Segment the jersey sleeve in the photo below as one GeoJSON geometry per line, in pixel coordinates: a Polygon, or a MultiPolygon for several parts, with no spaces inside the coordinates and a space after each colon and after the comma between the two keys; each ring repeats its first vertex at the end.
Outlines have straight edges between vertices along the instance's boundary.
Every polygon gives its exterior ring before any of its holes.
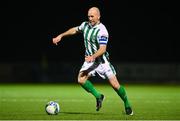
{"type": "Polygon", "coordinates": [[[81,25],[76,27],[76,30],[80,32],[83,32],[85,24],[85,22],[82,22],[81,25]]]}
{"type": "Polygon", "coordinates": [[[102,45],[107,45],[108,41],[108,35],[109,37],[107,29],[104,27],[102,27],[99,32],[97,37],[98,37],[99,44],[102,45]]]}

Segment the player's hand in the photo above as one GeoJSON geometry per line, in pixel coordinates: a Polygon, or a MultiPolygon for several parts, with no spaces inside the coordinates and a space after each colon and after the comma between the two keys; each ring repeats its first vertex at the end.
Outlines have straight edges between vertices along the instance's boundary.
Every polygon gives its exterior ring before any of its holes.
{"type": "Polygon", "coordinates": [[[53,38],[53,44],[57,45],[57,44],[59,41],[59,39],[57,38],[53,38]]]}
{"type": "Polygon", "coordinates": [[[94,56],[86,56],[85,59],[86,62],[91,62],[95,61],[95,60],[94,56]]]}
{"type": "Polygon", "coordinates": [[[61,40],[62,36],[60,35],[55,38],[52,39],[54,40],[52,40],[55,45],[58,45],[58,42],[61,40]]]}

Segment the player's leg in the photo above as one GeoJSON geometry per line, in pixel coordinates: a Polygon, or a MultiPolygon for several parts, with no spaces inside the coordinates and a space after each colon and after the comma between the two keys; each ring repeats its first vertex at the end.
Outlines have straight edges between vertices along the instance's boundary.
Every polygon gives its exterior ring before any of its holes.
{"type": "Polygon", "coordinates": [[[89,76],[88,75],[84,75],[83,72],[80,72],[78,76],[78,82],[85,90],[93,95],[97,98],[99,98],[101,94],[96,90],[92,83],[88,80],[89,76]]]}
{"type": "Polygon", "coordinates": [[[109,62],[105,62],[107,63],[102,64],[101,68],[102,67],[100,70],[97,71],[102,78],[103,76],[101,75],[103,74],[105,78],[106,77],[108,79],[113,88],[117,93],[123,101],[124,103],[126,114],[131,115],[133,115],[133,112],[127,96],[125,88],[121,85],[120,86],[118,79],[117,81],[116,72],[113,66],[113,64],[112,66],[109,62]],[[104,70],[103,73],[101,71],[102,70],[104,70]]]}
{"type": "Polygon", "coordinates": [[[115,75],[111,75],[111,78],[110,76],[109,81],[112,86],[119,96],[120,96],[124,103],[125,109],[127,115],[133,115],[133,112],[131,106],[129,102],[125,88],[121,85],[119,83],[115,75]]]}
{"type": "Polygon", "coordinates": [[[92,83],[88,80],[89,76],[85,74],[82,73],[84,72],[80,72],[78,76],[78,82],[85,90],[93,95],[96,99],[96,104],[97,102],[96,107],[96,111],[99,111],[100,107],[101,109],[103,98],[104,100],[104,95],[100,94],[95,88],[92,83]]]}

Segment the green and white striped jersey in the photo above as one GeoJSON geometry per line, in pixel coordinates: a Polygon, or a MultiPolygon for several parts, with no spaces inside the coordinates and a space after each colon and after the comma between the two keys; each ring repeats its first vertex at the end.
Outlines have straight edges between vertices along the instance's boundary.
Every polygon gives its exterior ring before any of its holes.
{"type": "MultiPolygon", "coordinates": [[[[98,24],[92,27],[90,23],[86,21],[81,24],[81,25],[77,27],[77,31],[78,31],[82,32],[84,37],[85,53],[86,56],[92,55],[99,49],[100,45],[107,45],[108,41],[108,36],[109,38],[108,32],[105,26],[101,23],[98,24]]],[[[105,52],[102,56],[98,58],[98,61],[104,62],[109,60],[109,56],[108,52],[105,52]]]]}

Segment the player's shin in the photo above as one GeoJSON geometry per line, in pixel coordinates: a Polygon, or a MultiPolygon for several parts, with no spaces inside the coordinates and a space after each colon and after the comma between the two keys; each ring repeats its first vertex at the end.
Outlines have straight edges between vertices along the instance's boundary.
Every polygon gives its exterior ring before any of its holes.
{"type": "Polygon", "coordinates": [[[100,98],[100,94],[101,95],[95,88],[92,83],[88,80],[86,80],[84,84],[81,84],[81,85],[85,90],[93,95],[97,98],[100,98]]]}
{"type": "Polygon", "coordinates": [[[121,85],[119,88],[120,89],[114,89],[121,98],[123,100],[125,107],[130,107],[130,103],[129,103],[128,99],[125,88],[121,85]]]}

